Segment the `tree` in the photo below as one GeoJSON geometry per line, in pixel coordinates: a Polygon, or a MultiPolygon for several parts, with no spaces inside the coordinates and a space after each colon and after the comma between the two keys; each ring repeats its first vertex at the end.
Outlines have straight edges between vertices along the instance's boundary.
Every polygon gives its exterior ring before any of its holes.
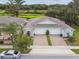
{"type": "Polygon", "coordinates": [[[79,14],[79,0],[73,0],[73,2],[71,2],[67,5],[71,8],[73,9],[71,10],[75,10],[71,12],[74,12],[75,19],[74,17],[75,20],[74,23],[77,24],[79,23],[77,23],[79,20],[78,16],[79,14]]]}
{"type": "Polygon", "coordinates": [[[71,2],[67,5],[73,8],[79,12],[79,0],[73,0],[73,2],[71,2]]]}
{"type": "Polygon", "coordinates": [[[63,18],[67,24],[71,25],[75,23],[76,19],[77,21],[78,12],[72,8],[67,7],[65,11],[63,12],[65,12],[63,18]]]}
{"type": "Polygon", "coordinates": [[[14,16],[18,17],[20,8],[20,6],[26,1],[22,0],[7,0],[9,1],[8,5],[9,3],[9,7],[7,7],[7,11],[14,15],[14,16]]]}
{"type": "Polygon", "coordinates": [[[12,23],[8,25],[4,25],[2,29],[3,32],[8,32],[14,35],[16,35],[17,31],[19,30],[19,26],[15,23],[12,23]]]}
{"type": "Polygon", "coordinates": [[[73,0],[73,4],[77,7],[79,7],[79,0],[73,0]]]}
{"type": "Polygon", "coordinates": [[[67,7],[63,5],[50,5],[48,8],[46,15],[47,16],[49,16],[57,18],[62,19],[63,13],[64,15],[64,9],[67,7]]]}
{"type": "Polygon", "coordinates": [[[63,20],[61,21],[66,21],[64,22],[70,25],[74,23],[74,25],[77,19],[78,21],[78,16],[77,18],[78,14],[78,11],[77,10],[73,8],[68,6],[60,7],[61,8],[57,7],[53,6],[55,7],[49,8],[48,9],[46,15],[49,16],[57,18],[63,20]]]}
{"type": "Polygon", "coordinates": [[[26,50],[28,50],[32,44],[32,40],[31,37],[24,34],[20,34],[18,35],[17,36],[15,40],[14,39],[13,45],[14,49],[18,50],[22,52],[26,52],[26,50]]]}

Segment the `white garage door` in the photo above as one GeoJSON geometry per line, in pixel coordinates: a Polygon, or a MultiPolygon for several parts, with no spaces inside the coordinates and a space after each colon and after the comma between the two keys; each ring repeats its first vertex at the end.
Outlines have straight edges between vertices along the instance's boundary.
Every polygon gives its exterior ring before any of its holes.
{"type": "Polygon", "coordinates": [[[35,34],[45,34],[47,29],[48,30],[50,31],[50,34],[60,34],[61,32],[60,28],[36,28],[34,31],[35,34]]]}

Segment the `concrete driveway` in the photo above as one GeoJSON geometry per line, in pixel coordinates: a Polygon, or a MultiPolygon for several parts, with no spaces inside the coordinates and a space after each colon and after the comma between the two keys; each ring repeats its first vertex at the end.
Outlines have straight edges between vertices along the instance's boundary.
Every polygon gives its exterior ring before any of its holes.
{"type": "Polygon", "coordinates": [[[34,38],[33,45],[34,46],[47,46],[48,44],[47,39],[45,35],[38,35],[34,36],[33,40],[34,38]]]}
{"type": "Polygon", "coordinates": [[[51,39],[53,47],[54,46],[67,46],[67,45],[63,38],[59,36],[55,36],[51,35],[51,39]]]}
{"type": "MultiPolygon", "coordinates": [[[[34,38],[33,45],[34,46],[48,46],[48,44],[47,39],[45,35],[38,35],[34,36],[33,40],[34,38]]],[[[59,36],[57,36],[51,35],[50,38],[51,38],[52,46],[67,46],[67,45],[63,38],[59,36]]]]}

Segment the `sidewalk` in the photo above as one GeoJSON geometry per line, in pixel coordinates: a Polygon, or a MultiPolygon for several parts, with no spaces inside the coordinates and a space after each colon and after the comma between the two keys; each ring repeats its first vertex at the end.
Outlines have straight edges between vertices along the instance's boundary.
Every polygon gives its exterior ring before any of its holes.
{"type": "Polygon", "coordinates": [[[0,48],[13,48],[12,45],[0,45],[0,48]]]}
{"type": "Polygon", "coordinates": [[[58,49],[58,48],[63,49],[79,49],[79,46],[32,46],[30,47],[36,49],[34,48],[38,49],[36,48],[40,49],[44,49],[42,48],[48,49],[46,48],[58,49]]]}
{"type": "MultiPolygon", "coordinates": [[[[75,53],[73,51],[71,51],[71,49],[70,49],[71,47],[67,47],[67,46],[52,46],[50,47],[50,46],[47,46],[47,47],[46,46],[33,46],[33,48],[32,51],[29,54],[32,54],[32,55],[75,55],[75,53]]],[[[73,47],[72,48],[73,48],[73,47]]]]}

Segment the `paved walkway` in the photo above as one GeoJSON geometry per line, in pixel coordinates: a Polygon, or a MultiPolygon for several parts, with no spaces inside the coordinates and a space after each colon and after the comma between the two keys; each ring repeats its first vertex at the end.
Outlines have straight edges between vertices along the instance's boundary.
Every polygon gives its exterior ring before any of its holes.
{"type": "Polygon", "coordinates": [[[46,36],[42,35],[44,36],[40,35],[37,35],[39,36],[35,36],[34,39],[33,45],[36,46],[47,46],[48,44],[46,36]]]}
{"type": "Polygon", "coordinates": [[[51,37],[52,45],[55,46],[67,46],[67,45],[63,38],[59,36],[52,36],[54,35],[50,36],[51,37]]]}

